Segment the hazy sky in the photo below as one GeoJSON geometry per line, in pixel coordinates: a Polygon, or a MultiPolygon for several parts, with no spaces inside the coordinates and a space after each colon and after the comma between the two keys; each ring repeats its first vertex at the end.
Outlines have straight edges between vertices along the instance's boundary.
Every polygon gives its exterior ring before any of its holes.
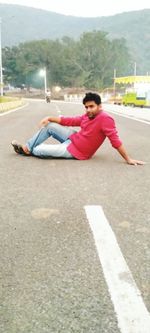
{"type": "Polygon", "coordinates": [[[16,4],[44,9],[54,12],[63,14],[67,15],[80,16],[85,17],[108,16],[113,15],[119,13],[131,11],[145,9],[150,9],[150,0],[145,0],[133,2],[132,0],[106,0],[102,1],[98,0],[93,0],[89,2],[88,0],[20,0],[16,1],[10,0],[0,0],[0,3],[11,4],[16,4]]]}

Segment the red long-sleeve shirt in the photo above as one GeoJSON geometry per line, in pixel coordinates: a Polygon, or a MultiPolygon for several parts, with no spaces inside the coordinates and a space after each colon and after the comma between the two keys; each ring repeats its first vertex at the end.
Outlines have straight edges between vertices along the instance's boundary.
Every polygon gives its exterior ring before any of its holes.
{"type": "Polygon", "coordinates": [[[77,132],[71,135],[69,138],[71,142],[67,148],[70,153],[76,158],[80,160],[90,159],[96,151],[103,143],[107,136],[111,143],[114,148],[118,148],[122,143],[120,139],[116,128],[114,119],[108,114],[102,110],[95,116],[95,118],[90,120],[86,114],[80,116],[70,117],[65,117],[61,116],[60,120],[60,124],[64,126],[80,126],[81,129],[77,132]]]}

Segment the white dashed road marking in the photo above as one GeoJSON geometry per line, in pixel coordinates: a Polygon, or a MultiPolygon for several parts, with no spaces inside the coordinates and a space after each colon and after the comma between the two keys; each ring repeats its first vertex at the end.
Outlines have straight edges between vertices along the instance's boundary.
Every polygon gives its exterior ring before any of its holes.
{"type": "Polygon", "coordinates": [[[54,104],[55,107],[58,114],[62,113],[61,112],[61,111],[58,105],[56,104],[54,104]]]}
{"type": "Polygon", "coordinates": [[[115,236],[104,214],[101,206],[85,206],[86,215],[93,233],[95,242],[99,257],[107,284],[117,317],[118,323],[119,328],[121,333],[150,333],[150,316],[148,312],[142,299],[141,294],[134,280],[120,249],[115,236]]]}

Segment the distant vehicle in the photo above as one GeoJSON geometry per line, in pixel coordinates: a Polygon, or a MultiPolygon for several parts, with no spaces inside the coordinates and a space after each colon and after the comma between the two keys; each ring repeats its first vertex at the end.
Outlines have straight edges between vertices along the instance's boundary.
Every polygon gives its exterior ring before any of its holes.
{"type": "Polygon", "coordinates": [[[127,92],[122,98],[122,104],[125,106],[142,107],[150,107],[150,93],[146,92],[143,94],[139,94],[135,92],[127,92]]]}
{"type": "Polygon", "coordinates": [[[46,102],[49,103],[51,102],[51,100],[50,96],[46,96],[46,102]]]}
{"type": "Polygon", "coordinates": [[[47,103],[50,103],[51,101],[51,92],[52,91],[48,90],[46,92],[45,98],[47,103]]]}
{"type": "Polygon", "coordinates": [[[127,87],[119,102],[118,103],[117,98],[114,102],[114,104],[122,104],[126,106],[146,107],[150,107],[150,76],[146,75],[147,76],[139,76],[133,75],[135,76],[119,77],[115,77],[114,80],[115,85],[118,84],[122,84],[122,85],[127,87]]]}
{"type": "Polygon", "coordinates": [[[122,105],[122,97],[119,93],[119,95],[111,96],[108,101],[110,103],[112,103],[118,105],[122,105]]]}

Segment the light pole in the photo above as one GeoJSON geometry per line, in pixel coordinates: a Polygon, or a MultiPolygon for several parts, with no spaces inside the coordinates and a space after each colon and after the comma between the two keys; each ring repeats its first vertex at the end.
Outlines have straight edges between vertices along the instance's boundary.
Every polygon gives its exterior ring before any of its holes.
{"type": "Polygon", "coordinates": [[[2,60],[2,49],[1,34],[1,25],[2,21],[0,16],[0,95],[3,96],[3,75],[2,60]]]}
{"type": "Polygon", "coordinates": [[[46,67],[43,67],[45,68],[40,70],[40,75],[44,77],[44,85],[45,93],[46,95],[47,89],[47,78],[46,67]]]}

